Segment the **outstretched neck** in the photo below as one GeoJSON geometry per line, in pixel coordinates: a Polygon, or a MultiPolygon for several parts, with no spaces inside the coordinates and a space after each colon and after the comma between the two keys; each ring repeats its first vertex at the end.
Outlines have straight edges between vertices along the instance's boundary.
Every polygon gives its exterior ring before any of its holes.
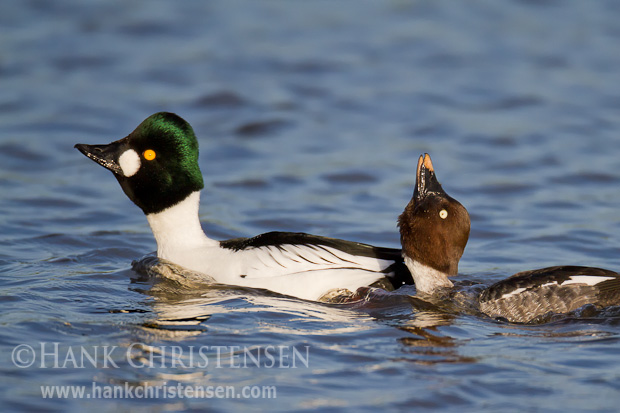
{"type": "Polygon", "coordinates": [[[405,263],[411,273],[418,293],[431,294],[442,288],[452,288],[454,285],[448,278],[447,274],[417,261],[405,255],[404,258],[405,263]]]}
{"type": "Polygon", "coordinates": [[[199,247],[210,246],[218,246],[218,242],[207,237],[201,227],[198,214],[199,208],[200,192],[197,191],[192,193],[179,203],[160,212],[147,215],[147,219],[156,240],[158,249],[157,253],[158,257],[174,261],[174,257],[176,253],[199,247]]]}

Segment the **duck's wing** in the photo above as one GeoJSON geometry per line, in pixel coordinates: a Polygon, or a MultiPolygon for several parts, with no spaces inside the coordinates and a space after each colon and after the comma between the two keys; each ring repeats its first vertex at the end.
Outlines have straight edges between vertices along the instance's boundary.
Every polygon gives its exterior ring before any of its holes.
{"type": "MultiPolygon", "coordinates": [[[[270,232],[251,238],[239,238],[220,242],[220,247],[237,252],[246,252],[245,256],[253,261],[245,278],[258,278],[317,271],[344,269],[377,273],[376,280],[386,278],[394,289],[404,284],[413,284],[413,279],[403,261],[400,249],[378,247],[361,243],[303,233],[287,232],[270,232]]],[[[338,272],[334,270],[332,277],[337,285],[338,272]]],[[[368,280],[368,273],[363,277],[368,280]]]]}
{"type": "Polygon", "coordinates": [[[600,307],[620,304],[620,274],[612,271],[593,267],[571,266],[556,266],[517,273],[509,278],[495,283],[482,292],[479,298],[479,302],[481,311],[493,317],[499,317],[515,322],[527,322],[537,317],[551,312],[558,313],[570,312],[587,304],[593,304],[600,307]]]}

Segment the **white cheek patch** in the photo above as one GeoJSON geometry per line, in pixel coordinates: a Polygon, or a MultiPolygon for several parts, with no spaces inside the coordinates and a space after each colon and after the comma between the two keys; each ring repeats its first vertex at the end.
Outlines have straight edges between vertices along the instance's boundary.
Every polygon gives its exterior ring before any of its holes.
{"type": "Polygon", "coordinates": [[[139,155],[133,149],[129,149],[122,154],[119,158],[119,164],[125,177],[130,177],[136,174],[141,167],[141,163],[139,155]]]}

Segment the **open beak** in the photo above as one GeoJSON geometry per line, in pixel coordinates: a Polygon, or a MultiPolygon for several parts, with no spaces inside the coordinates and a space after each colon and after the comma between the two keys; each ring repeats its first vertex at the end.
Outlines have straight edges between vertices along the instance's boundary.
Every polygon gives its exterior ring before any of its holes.
{"type": "Polygon", "coordinates": [[[420,156],[418,161],[416,177],[416,183],[414,191],[414,198],[416,201],[420,201],[429,194],[446,194],[436,177],[430,156],[426,153],[420,156]]]}
{"type": "Polygon", "coordinates": [[[122,141],[116,141],[109,144],[102,145],[98,145],[76,144],[75,147],[77,149],[86,156],[116,174],[123,175],[123,173],[118,161],[119,157],[122,152],[123,142],[122,141]]]}

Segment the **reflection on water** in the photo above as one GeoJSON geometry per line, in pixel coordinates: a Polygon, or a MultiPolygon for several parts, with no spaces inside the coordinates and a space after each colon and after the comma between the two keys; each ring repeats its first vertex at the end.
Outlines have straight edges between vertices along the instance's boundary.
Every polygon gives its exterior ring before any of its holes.
{"type": "MultiPolygon", "coordinates": [[[[405,352],[415,356],[412,358],[410,357],[406,359],[415,363],[428,365],[448,363],[476,363],[476,358],[465,356],[459,353],[458,347],[461,343],[457,340],[449,336],[445,336],[432,327],[426,327],[428,328],[403,326],[401,329],[413,335],[413,337],[405,337],[400,339],[400,342],[406,346],[405,352]]],[[[438,316],[433,314],[428,318],[433,318],[444,325],[449,325],[450,321],[446,315],[443,315],[442,320],[437,320],[438,316]]]]}
{"type": "MultiPolygon", "coordinates": [[[[474,310],[472,300],[483,286],[463,280],[458,286],[459,292],[445,299],[432,302],[415,297],[415,287],[408,285],[395,293],[373,288],[363,288],[358,291],[355,300],[340,304],[333,304],[307,301],[262,290],[222,285],[205,280],[203,276],[154,257],[146,257],[134,264],[134,269],[141,275],[133,281],[146,287],[140,292],[154,298],[150,303],[153,315],[142,324],[141,341],[175,343],[168,351],[147,344],[132,348],[132,355],[138,364],[153,363],[153,351],[160,365],[178,368],[155,374],[158,379],[165,378],[199,382],[210,372],[209,360],[216,360],[218,367],[258,367],[275,364],[273,353],[278,349],[261,337],[276,334],[308,335],[314,338],[324,336],[329,338],[376,329],[375,321],[405,334],[392,337],[401,346],[403,354],[388,356],[410,363],[425,365],[452,363],[477,363],[481,357],[469,355],[459,348],[472,339],[466,334],[462,338],[453,331],[463,316],[476,318],[500,329],[490,336],[524,338],[541,338],[558,342],[570,340],[585,343],[611,338],[615,341],[615,335],[608,332],[593,330],[583,326],[600,324],[613,326],[620,323],[620,307],[597,309],[593,306],[587,306],[567,314],[547,314],[524,326],[490,319],[474,310]],[[219,346],[209,347],[210,322],[221,314],[234,321],[227,328],[227,334],[252,335],[264,344],[227,347],[222,352],[219,346]],[[240,329],[234,319],[254,319],[251,329],[240,329]],[[206,340],[199,339],[203,352],[195,353],[196,339],[202,334],[206,340]],[[200,374],[195,372],[196,366],[205,370],[200,374]]],[[[308,364],[310,344],[304,344],[305,358],[295,346],[291,354],[300,356],[302,364],[308,364]]]]}
{"type": "MultiPolygon", "coordinates": [[[[260,363],[271,362],[273,358],[269,351],[278,351],[269,341],[249,348],[243,347],[221,351],[203,344],[204,352],[199,355],[193,351],[196,337],[203,334],[206,340],[201,343],[208,343],[209,325],[214,315],[227,314],[227,319],[252,318],[258,322],[252,326],[252,331],[241,330],[232,322],[229,330],[241,335],[268,336],[275,334],[290,334],[292,328],[295,335],[323,336],[329,338],[375,330],[374,320],[407,333],[405,337],[399,335],[393,339],[403,345],[408,361],[425,364],[452,362],[471,362],[470,358],[462,356],[455,349],[460,342],[437,331],[437,327],[450,325],[456,316],[435,305],[402,292],[395,294],[372,288],[360,289],[358,299],[342,304],[330,304],[302,300],[256,289],[221,285],[205,281],[200,274],[193,273],[166,261],[151,256],[134,263],[134,269],[143,275],[133,281],[146,287],[140,291],[151,297],[152,317],[143,323],[143,335],[151,342],[175,342],[175,352],[161,352],[157,356],[163,365],[170,365],[177,359],[177,366],[196,368],[196,362],[206,371],[201,375],[187,374],[183,368],[179,374],[186,380],[190,377],[200,381],[209,369],[206,360],[213,359],[220,366],[248,365],[248,354],[255,367],[260,367],[260,363]]],[[[146,345],[133,349],[133,356],[142,363],[159,349],[146,345]]],[[[169,370],[166,374],[158,373],[157,377],[174,377],[169,370]]],[[[303,347],[308,351],[310,343],[303,347]]]]}
{"type": "Polygon", "coordinates": [[[412,298],[413,289],[387,294],[374,290],[360,291],[357,301],[339,304],[312,303],[257,290],[222,287],[162,265],[162,274],[132,271],[130,263],[156,247],[145,219],[105,170],[93,166],[71,147],[77,142],[100,143],[120,138],[151,113],[166,110],[179,113],[193,125],[200,143],[200,165],[205,178],[200,217],[207,233],[216,239],[250,236],[274,230],[307,232],[391,247],[399,246],[396,218],[411,197],[417,156],[429,151],[446,190],[470,210],[473,230],[457,277],[488,285],[519,271],[561,264],[588,265],[619,270],[620,97],[619,6],[615,1],[403,1],[313,2],[180,2],[68,1],[1,1],[0,109],[0,345],[5,358],[0,364],[2,405],[6,411],[162,410],[265,411],[353,410],[540,411],[616,411],[620,401],[619,310],[583,308],[573,314],[545,316],[538,325],[516,325],[482,317],[474,312],[412,298]],[[40,385],[83,385],[145,383],[278,386],[278,399],[135,399],[131,400],[41,399],[40,385]],[[9,358],[15,346],[58,343],[60,351],[117,347],[110,357],[118,366],[66,369],[16,367],[9,358]],[[309,366],[267,368],[271,347],[283,346],[283,362],[309,346],[309,366]],[[191,347],[205,349],[210,365],[189,367],[191,347]],[[221,347],[221,367],[217,367],[217,346],[221,347]],[[155,366],[135,367],[153,358],[155,366]],[[249,366],[236,368],[245,357],[249,366]],[[251,361],[261,356],[261,368],[251,361]]]}
{"type": "MultiPolygon", "coordinates": [[[[267,290],[217,284],[207,279],[201,274],[186,270],[176,265],[154,257],[148,257],[134,263],[134,269],[143,276],[133,280],[146,287],[142,292],[156,299],[151,304],[157,319],[150,322],[163,328],[179,330],[185,325],[191,331],[191,325],[204,323],[214,313],[262,313],[271,308],[277,309],[278,316],[287,321],[295,320],[304,323],[313,322],[334,322],[347,323],[363,316],[352,309],[358,307],[356,302],[351,305],[333,305],[287,297],[267,290]]],[[[320,334],[320,331],[313,330],[313,334],[320,334]]],[[[266,326],[262,326],[268,331],[272,331],[266,326]]]]}

